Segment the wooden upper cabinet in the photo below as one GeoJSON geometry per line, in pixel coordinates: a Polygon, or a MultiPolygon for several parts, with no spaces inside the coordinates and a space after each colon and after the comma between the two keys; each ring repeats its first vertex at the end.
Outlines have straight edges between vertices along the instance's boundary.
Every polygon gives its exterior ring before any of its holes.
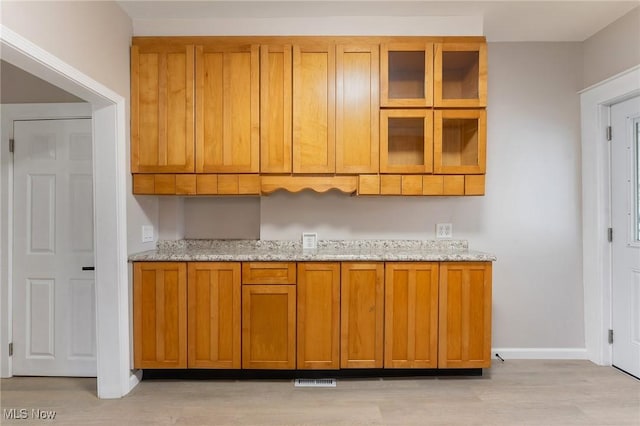
{"type": "Polygon", "coordinates": [[[335,173],[335,46],[331,44],[318,44],[316,45],[294,45],[293,50],[293,173],[335,173]]]}
{"type": "Polygon", "coordinates": [[[131,167],[132,173],[181,173],[194,172],[194,45],[158,44],[150,46],[132,46],[131,51],[131,167]]]}
{"type": "Polygon", "coordinates": [[[340,365],[340,263],[306,262],[298,263],[297,304],[297,369],[339,369],[340,365]]]}
{"type": "Polygon", "coordinates": [[[336,49],[336,173],[377,173],[379,167],[379,45],[338,45],[336,49]]]}
{"type": "Polygon", "coordinates": [[[383,368],[383,347],[384,291],[384,263],[342,262],[341,270],[341,368],[383,368]]]}
{"type": "Polygon", "coordinates": [[[465,110],[455,109],[448,110],[435,110],[434,115],[434,141],[433,168],[435,173],[442,174],[484,174],[486,170],[486,111],[482,109],[465,110]]]}
{"type": "Polygon", "coordinates": [[[445,43],[436,43],[435,48],[434,73],[434,103],[436,107],[485,107],[487,103],[487,62],[486,43],[473,42],[467,43],[445,43]]]}
{"type": "Polygon", "coordinates": [[[259,173],[259,45],[228,46],[212,43],[196,47],[196,173],[259,173]]]}
{"type": "Polygon", "coordinates": [[[133,267],[134,273],[133,284],[134,368],[152,368],[156,369],[171,368],[187,368],[187,268],[185,262],[135,262],[133,267]]]}
{"type": "Polygon", "coordinates": [[[440,266],[439,301],[439,343],[438,368],[486,368],[491,366],[491,333],[492,281],[492,262],[442,262],[440,266]]]}
{"type": "Polygon", "coordinates": [[[262,45],[260,55],[260,72],[261,76],[260,89],[260,123],[261,127],[260,144],[261,158],[260,173],[291,173],[292,168],[292,45],[262,45]]]}
{"type": "Polygon", "coordinates": [[[385,368],[437,368],[438,328],[438,263],[425,263],[411,262],[409,263],[386,263],[385,268],[385,345],[384,364],[385,368]]]}
{"type": "Polygon", "coordinates": [[[241,365],[241,299],[240,262],[188,262],[188,368],[216,368],[239,369],[241,365]]]}
{"type": "Polygon", "coordinates": [[[433,169],[433,112],[429,109],[388,109],[380,111],[381,128],[380,155],[380,173],[431,173],[433,169]]]}
{"type": "Polygon", "coordinates": [[[433,42],[417,43],[382,43],[381,48],[381,60],[380,64],[381,86],[380,103],[382,107],[428,107],[433,105],[433,42]]]}

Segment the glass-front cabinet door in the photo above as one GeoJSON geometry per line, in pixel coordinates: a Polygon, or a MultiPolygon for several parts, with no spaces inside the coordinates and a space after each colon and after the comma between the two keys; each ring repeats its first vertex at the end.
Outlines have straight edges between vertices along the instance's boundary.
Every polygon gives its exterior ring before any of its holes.
{"type": "Polygon", "coordinates": [[[476,110],[436,110],[434,114],[434,174],[484,174],[486,170],[486,112],[483,108],[476,110]]]}
{"type": "Polygon", "coordinates": [[[380,65],[381,87],[381,107],[427,107],[433,105],[433,43],[394,43],[386,44],[382,43],[381,48],[381,60],[380,65]]]}
{"type": "Polygon", "coordinates": [[[434,107],[461,107],[465,108],[476,107],[485,107],[487,103],[487,71],[486,44],[476,42],[468,43],[436,43],[435,48],[434,71],[434,107]]]}
{"type": "Polygon", "coordinates": [[[380,169],[381,173],[431,173],[433,169],[433,123],[432,110],[422,109],[395,109],[380,111],[381,133],[381,146],[380,169]]]}

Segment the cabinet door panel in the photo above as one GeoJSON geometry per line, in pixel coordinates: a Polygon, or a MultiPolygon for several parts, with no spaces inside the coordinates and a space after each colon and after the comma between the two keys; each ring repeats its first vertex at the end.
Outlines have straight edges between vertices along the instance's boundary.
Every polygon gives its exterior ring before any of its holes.
{"type": "Polygon", "coordinates": [[[340,267],[339,263],[313,263],[298,263],[298,304],[297,308],[298,316],[298,336],[297,365],[299,369],[338,369],[340,365],[339,359],[340,347],[340,267]]]}
{"type": "Polygon", "coordinates": [[[383,329],[384,307],[384,265],[380,263],[348,263],[344,262],[341,267],[341,368],[383,368],[383,329]]]}
{"type": "Polygon", "coordinates": [[[427,107],[433,105],[433,43],[416,43],[382,43],[381,48],[381,106],[386,107],[427,107]]]}
{"type": "Polygon", "coordinates": [[[296,285],[244,285],[242,291],[242,367],[248,369],[295,369],[296,365],[295,351],[296,347],[296,285]]]}
{"type": "Polygon", "coordinates": [[[230,368],[239,369],[241,365],[240,339],[241,335],[241,299],[240,264],[235,262],[226,262],[222,263],[212,262],[189,262],[188,267],[188,368],[230,368]]]}
{"type": "Polygon", "coordinates": [[[335,173],[335,49],[333,45],[323,46],[293,46],[293,173],[335,173]]]}
{"type": "Polygon", "coordinates": [[[438,326],[438,265],[434,263],[386,263],[385,269],[385,368],[437,368],[438,326]]]}
{"type": "Polygon", "coordinates": [[[491,308],[492,298],[491,294],[492,266],[490,262],[446,262],[441,264],[439,300],[439,346],[438,367],[443,368],[485,368],[490,367],[491,359],[491,308]]]}
{"type": "Polygon", "coordinates": [[[379,168],[379,79],[378,75],[379,63],[378,45],[372,45],[368,46],[338,45],[336,56],[336,173],[377,173],[379,168]]]}
{"type": "Polygon", "coordinates": [[[292,165],[291,153],[292,149],[292,50],[291,45],[278,46],[264,45],[261,48],[261,81],[260,85],[261,99],[261,114],[260,118],[261,132],[260,138],[261,160],[260,169],[261,173],[290,173],[292,165]]]}
{"type": "Polygon", "coordinates": [[[194,46],[161,46],[145,47],[133,46],[131,52],[131,167],[133,173],[177,173],[194,171],[194,46]]]}
{"type": "Polygon", "coordinates": [[[187,287],[186,264],[181,262],[135,262],[134,267],[134,299],[133,304],[134,326],[134,368],[187,368],[187,287]]]}
{"type": "Polygon", "coordinates": [[[487,103],[487,60],[486,43],[445,43],[435,44],[434,73],[434,102],[436,107],[464,107],[468,108],[479,107],[485,107],[487,103]]]}
{"type": "Polygon", "coordinates": [[[441,174],[483,174],[486,170],[486,110],[436,110],[434,114],[434,172],[441,174]]]}
{"type": "Polygon", "coordinates": [[[380,173],[431,173],[433,169],[433,114],[431,110],[409,109],[399,109],[395,110],[381,110],[380,115],[381,142],[380,147],[380,173]]]}
{"type": "Polygon", "coordinates": [[[220,48],[214,45],[196,46],[196,80],[197,84],[196,121],[196,146],[197,172],[242,173],[257,173],[259,169],[259,49],[257,45],[220,48]]]}

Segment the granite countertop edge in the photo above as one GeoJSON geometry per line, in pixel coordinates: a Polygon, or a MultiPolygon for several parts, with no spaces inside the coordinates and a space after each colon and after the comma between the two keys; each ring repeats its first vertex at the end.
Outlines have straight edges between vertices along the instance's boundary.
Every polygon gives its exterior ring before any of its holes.
{"type": "Polygon", "coordinates": [[[309,250],[303,249],[299,241],[250,240],[179,240],[177,241],[158,241],[156,249],[132,254],[127,259],[132,262],[143,261],[185,261],[189,262],[200,261],[238,261],[242,262],[257,261],[424,261],[497,261],[494,254],[468,249],[467,240],[319,240],[317,249],[309,250]]]}

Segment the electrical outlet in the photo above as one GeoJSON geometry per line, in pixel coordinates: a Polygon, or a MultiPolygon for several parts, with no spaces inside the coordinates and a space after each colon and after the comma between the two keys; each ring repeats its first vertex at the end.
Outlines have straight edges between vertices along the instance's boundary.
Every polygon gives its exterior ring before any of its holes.
{"type": "Polygon", "coordinates": [[[149,242],[153,242],[154,240],[154,227],[150,225],[143,225],[142,228],[142,242],[144,243],[149,242]]]}
{"type": "Polygon", "coordinates": [[[302,233],[302,237],[303,247],[304,250],[308,250],[310,249],[312,250],[317,249],[317,233],[302,233]]]}
{"type": "Polygon", "coordinates": [[[453,225],[450,223],[439,223],[437,224],[436,225],[436,239],[451,239],[453,236],[453,225]]]}

